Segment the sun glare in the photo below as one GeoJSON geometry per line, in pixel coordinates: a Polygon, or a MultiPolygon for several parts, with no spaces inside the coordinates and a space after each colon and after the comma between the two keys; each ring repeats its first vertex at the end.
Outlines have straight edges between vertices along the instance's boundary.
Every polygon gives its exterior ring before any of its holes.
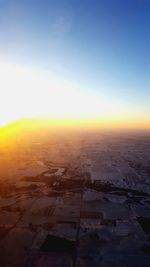
{"type": "MultiPolygon", "coordinates": [[[[86,91],[86,92],[80,88],[75,88],[67,83],[59,81],[59,77],[50,77],[49,73],[43,71],[30,69],[13,64],[0,64],[0,115],[1,113],[0,122],[0,126],[3,126],[7,124],[24,118],[39,117],[50,118],[56,125],[56,122],[64,121],[71,125],[78,123],[80,126],[89,124],[91,126],[100,124],[105,127],[107,126],[112,127],[120,126],[124,124],[129,124],[133,127],[138,125],[138,120],[133,117],[134,125],[132,125],[132,120],[130,114],[130,110],[125,109],[120,103],[118,104],[111,101],[100,96],[94,95],[86,91]]],[[[144,128],[147,122],[143,121],[144,128]]]]}
{"type": "Polygon", "coordinates": [[[49,117],[53,119],[65,119],[69,120],[74,119],[89,119],[96,118],[98,114],[105,115],[108,111],[109,113],[110,105],[106,105],[103,100],[100,102],[96,97],[87,93],[83,93],[83,91],[72,88],[65,84],[59,84],[54,80],[49,78],[41,72],[23,68],[10,64],[0,64],[0,86],[1,90],[0,95],[0,111],[1,115],[0,122],[1,125],[26,117],[43,116],[49,117]]]}

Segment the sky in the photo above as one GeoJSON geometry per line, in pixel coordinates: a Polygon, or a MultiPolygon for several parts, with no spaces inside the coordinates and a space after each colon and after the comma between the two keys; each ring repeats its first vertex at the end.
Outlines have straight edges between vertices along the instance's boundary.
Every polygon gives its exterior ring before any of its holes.
{"type": "Polygon", "coordinates": [[[45,0],[0,0],[0,125],[25,117],[40,116],[48,116],[54,118],[74,120],[86,120],[100,122],[104,124],[131,126],[150,128],[150,14],[150,0],[45,0]]]}

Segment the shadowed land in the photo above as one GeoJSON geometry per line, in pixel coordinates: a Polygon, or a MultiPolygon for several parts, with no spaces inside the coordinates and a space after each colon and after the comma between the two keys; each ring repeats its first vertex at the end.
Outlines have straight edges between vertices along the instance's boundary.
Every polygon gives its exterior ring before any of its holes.
{"type": "Polygon", "coordinates": [[[150,260],[150,139],[149,132],[96,130],[61,129],[44,126],[33,125],[33,120],[25,123],[17,123],[8,128],[2,129],[3,138],[1,134],[0,175],[0,265],[5,267],[49,267],[89,266],[98,267],[122,266],[131,267],[148,267],[150,260]]]}

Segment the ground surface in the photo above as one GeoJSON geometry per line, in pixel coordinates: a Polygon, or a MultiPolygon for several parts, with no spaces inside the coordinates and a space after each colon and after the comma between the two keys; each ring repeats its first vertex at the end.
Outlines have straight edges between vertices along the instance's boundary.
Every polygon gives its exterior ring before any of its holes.
{"type": "Polygon", "coordinates": [[[41,133],[34,135],[22,134],[13,139],[12,143],[6,143],[1,146],[0,165],[0,266],[7,267],[67,267],[71,266],[82,267],[150,267],[150,135],[146,133],[108,133],[101,132],[97,133],[87,132],[80,133],[71,132],[58,134],[49,132],[41,133]]]}

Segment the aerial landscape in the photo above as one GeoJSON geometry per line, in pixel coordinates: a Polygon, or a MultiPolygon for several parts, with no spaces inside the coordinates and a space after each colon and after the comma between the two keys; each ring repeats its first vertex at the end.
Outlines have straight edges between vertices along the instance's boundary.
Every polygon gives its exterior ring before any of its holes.
{"type": "Polygon", "coordinates": [[[22,132],[12,141],[16,144],[6,144],[1,151],[0,163],[1,167],[0,192],[0,266],[46,267],[51,266],[55,267],[84,266],[127,266],[146,267],[150,266],[150,137],[149,132],[140,133],[132,132],[128,133],[103,131],[92,132],[82,131],[67,131],[59,133],[48,129],[41,133],[22,132]]]}
{"type": "Polygon", "coordinates": [[[150,34],[150,0],[18,0],[0,0],[0,267],[150,267],[150,34]]]}

